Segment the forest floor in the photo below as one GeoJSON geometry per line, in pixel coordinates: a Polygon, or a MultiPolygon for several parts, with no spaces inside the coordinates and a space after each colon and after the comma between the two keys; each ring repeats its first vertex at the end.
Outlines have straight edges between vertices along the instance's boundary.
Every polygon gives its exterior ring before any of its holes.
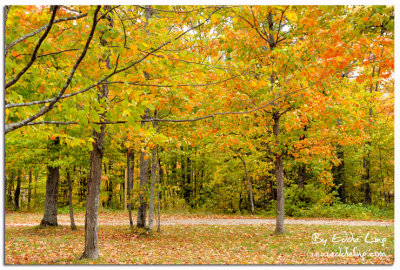
{"type": "MultiPolygon", "coordinates": [[[[222,215],[207,215],[163,214],[161,217],[161,225],[250,225],[275,224],[275,219],[270,217],[268,218],[262,217],[222,215]]],[[[315,218],[285,218],[285,224],[292,224],[315,225],[362,226],[390,226],[394,224],[394,222],[390,220],[362,220],[315,218]]],[[[5,226],[37,226],[40,222],[43,216],[43,213],[26,213],[7,211],[5,217],[5,226]]],[[[129,225],[128,214],[120,211],[116,212],[103,212],[99,211],[99,225],[129,225]]],[[[68,214],[58,214],[58,225],[67,226],[70,224],[70,218],[68,214]]],[[[84,212],[79,213],[74,214],[75,224],[78,226],[84,226],[84,212]]],[[[136,221],[136,216],[133,216],[134,224],[136,221]]]]}
{"type": "Polygon", "coordinates": [[[286,219],[285,224],[286,233],[282,235],[274,235],[275,222],[274,218],[252,218],[248,216],[208,215],[162,215],[161,232],[148,233],[144,230],[129,229],[126,212],[99,212],[99,242],[100,258],[95,260],[80,260],[84,245],[84,212],[76,213],[77,230],[72,231],[69,226],[69,214],[59,214],[59,227],[42,228],[38,226],[42,217],[42,213],[18,213],[5,211],[5,264],[394,264],[394,223],[390,221],[375,221],[316,219],[286,219]]]}

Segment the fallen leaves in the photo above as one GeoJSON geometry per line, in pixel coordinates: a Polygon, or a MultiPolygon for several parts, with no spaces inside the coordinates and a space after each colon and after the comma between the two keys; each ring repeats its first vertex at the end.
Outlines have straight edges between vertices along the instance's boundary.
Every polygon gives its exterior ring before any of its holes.
{"type": "Polygon", "coordinates": [[[79,226],[77,231],[72,231],[66,226],[43,229],[36,227],[7,227],[5,235],[5,264],[160,264],[360,264],[392,264],[394,260],[394,227],[373,227],[369,226],[359,227],[307,225],[287,225],[288,234],[276,236],[272,234],[275,225],[240,225],[236,226],[196,225],[176,225],[172,226],[162,226],[162,233],[142,234],[136,230],[132,230],[127,226],[99,226],[99,247],[101,251],[99,260],[92,261],[78,259],[83,250],[84,236],[84,226],[79,226]],[[332,243],[325,246],[313,245],[311,237],[316,231],[325,237],[343,231],[352,231],[356,236],[363,235],[369,232],[389,239],[384,247],[372,246],[365,243],[357,243],[359,250],[378,251],[386,253],[388,257],[367,257],[363,260],[356,257],[337,258],[321,257],[313,257],[312,253],[317,251],[330,252],[337,250],[337,244],[332,243]]]}

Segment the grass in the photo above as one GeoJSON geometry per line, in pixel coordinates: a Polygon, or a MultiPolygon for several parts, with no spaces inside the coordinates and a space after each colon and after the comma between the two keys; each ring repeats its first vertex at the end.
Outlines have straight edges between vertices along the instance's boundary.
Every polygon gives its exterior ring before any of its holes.
{"type": "Polygon", "coordinates": [[[354,226],[292,225],[286,225],[287,234],[281,235],[273,235],[274,225],[212,226],[202,225],[176,225],[174,226],[163,226],[161,233],[146,234],[135,230],[130,230],[128,226],[99,226],[99,240],[100,258],[96,260],[78,260],[84,249],[84,226],[79,226],[77,231],[72,231],[66,226],[42,229],[38,227],[7,227],[5,231],[5,264],[12,264],[392,264],[394,260],[394,227],[354,226]],[[316,252],[331,253],[347,247],[349,251],[355,249],[367,254],[364,258],[359,256],[341,257],[319,257],[313,256],[316,252]],[[335,234],[343,239],[346,233],[361,241],[341,243],[332,242],[332,238],[335,234]],[[320,235],[320,239],[324,238],[328,239],[326,245],[319,243],[313,244],[313,236],[316,232],[320,235]],[[368,241],[386,238],[386,243],[367,243],[363,240],[368,233],[368,241]],[[368,255],[372,252],[380,252],[386,256],[373,257],[368,255]]]}

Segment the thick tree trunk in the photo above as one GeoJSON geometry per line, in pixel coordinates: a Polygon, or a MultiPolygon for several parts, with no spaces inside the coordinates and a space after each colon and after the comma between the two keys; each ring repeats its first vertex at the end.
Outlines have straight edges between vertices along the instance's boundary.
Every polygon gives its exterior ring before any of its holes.
{"type": "MultiPolygon", "coordinates": [[[[44,216],[39,226],[57,226],[57,219],[58,197],[58,189],[60,178],[59,172],[60,168],[59,166],[55,167],[47,166],[48,173],[46,183],[46,196],[45,203],[44,216]]],[[[60,141],[59,137],[56,137],[53,143],[54,150],[57,151],[57,147],[60,145],[60,141]]]]}
{"type": "MultiPolygon", "coordinates": [[[[284,225],[284,184],[283,163],[282,156],[279,152],[275,157],[275,173],[277,185],[277,206],[276,221],[276,225],[275,234],[281,234],[285,232],[284,225]]],[[[278,147],[280,143],[279,139],[280,131],[279,121],[280,121],[280,114],[274,114],[273,117],[274,122],[273,127],[273,132],[276,139],[276,144],[278,147]]]]}
{"type": "MultiPolygon", "coordinates": [[[[73,192],[72,181],[70,175],[69,170],[67,170],[67,174],[66,176],[68,183],[68,187],[69,205],[69,211],[71,227],[72,230],[76,230],[76,227],[74,219],[73,210],[73,204],[72,200],[73,196],[71,195],[73,195],[72,190],[73,192]]],[[[75,169],[74,170],[75,172],[75,169]]]]}
{"type": "Polygon", "coordinates": [[[101,180],[102,166],[102,161],[104,149],[105,125],[101,125],[101,129],[100,133],[93,131],[93,137],[95,141],[92,143],[93,147],[90,160],[90,178],[88,179],[87,192],[87,198],[85,220],[85,249],[83,254],[81,258],[95,259],[99,257],[98,242],[98,233],[97,229],[98,217],[99,197],[101,180]]]}
{"type": "MultiPolygon", "coordinates": [[[[85,248],[81,258],[96,259],[99,257],[98,239],[98,233],[97,229],[98,219],[99,197],[101,183],[102,167],[102,161],[104,153],[104,145],[106,125],[101,123],[99,133],[94,128],[93,133],[93,138],[94,140],[92,144],[93,149],[91,153],[90,164],[90,176],[88,180],[87,187],[85,222],[85,248]]],[[[109,90],[107,84],[106,84],[99,88],[98,101],[104,100],[108,100],[109,90]]],[[[105,53],[100,61],[105,62],[107,69],[112,69],[109,55],[105,53]]],[[[107,31],[111,30],[113,26],[113,22],[112,17],[106,15],[106,18],[109,22],[107,31]]],[[[107,46],[107,42],[101,35],[100,42],[102,46],[107,46]]],[[[106,112],[99,115],[102,121],[106,120],[105,118],[106,112]]],[[[104,6],[104,9],[112,12],[110,6],[104,6]]],[[[94,16],[97,17],[97,9],[94,16]]]]}
{"type": "Polygon", "coordinates": [[[47,169],[48,171],[46,183],[46,196],[45,203],[44,216],[40,224],[42,226],[57,226],[57,217],[58,197],[59,173],[59,167],[54,167],[48,166],[47,169]]]}
{"type": "Polygon", "coordinates": [[[17,181],[17,185],[14,194],[14,207],[15,211],[18,211],[20,207],[19,202],[21,190],[21,176],[22,172],[20,169],[18,172],[17,181]]]}
{"type": "Polygon", "coordinates": [[[131,190],[133,186],[134,166],[134,150],[135,149],[131,148],[127,150],[127,182],[128,180],[127,187],[127,198],[128,202],[127,206],[128,210],[129,220],[130,227],[133,228],[132,209],[131,194],[131,190]]]}

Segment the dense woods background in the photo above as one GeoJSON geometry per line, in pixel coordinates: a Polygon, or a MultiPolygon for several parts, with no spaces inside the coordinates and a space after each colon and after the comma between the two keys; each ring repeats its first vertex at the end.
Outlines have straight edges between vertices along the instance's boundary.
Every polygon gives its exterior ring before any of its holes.
{"type": "Polygon", "coordinates": [[[159,206],[162,212],[192,212],[278,215],[276,233],[283,232],[283,216],[347,218],[392,217],[394,196],[394,8],[389,6],[37,6],[6,6],[5,87],[5,209],[15,211],[44,211],[43,225],[57,225],[57,212],[85,211],[90,220],[96,221],[97,208],[114,210],[129,209],[138,217],[134,221],[130,212],[130,223],[142,227],[152,226],[159,206]]]}

